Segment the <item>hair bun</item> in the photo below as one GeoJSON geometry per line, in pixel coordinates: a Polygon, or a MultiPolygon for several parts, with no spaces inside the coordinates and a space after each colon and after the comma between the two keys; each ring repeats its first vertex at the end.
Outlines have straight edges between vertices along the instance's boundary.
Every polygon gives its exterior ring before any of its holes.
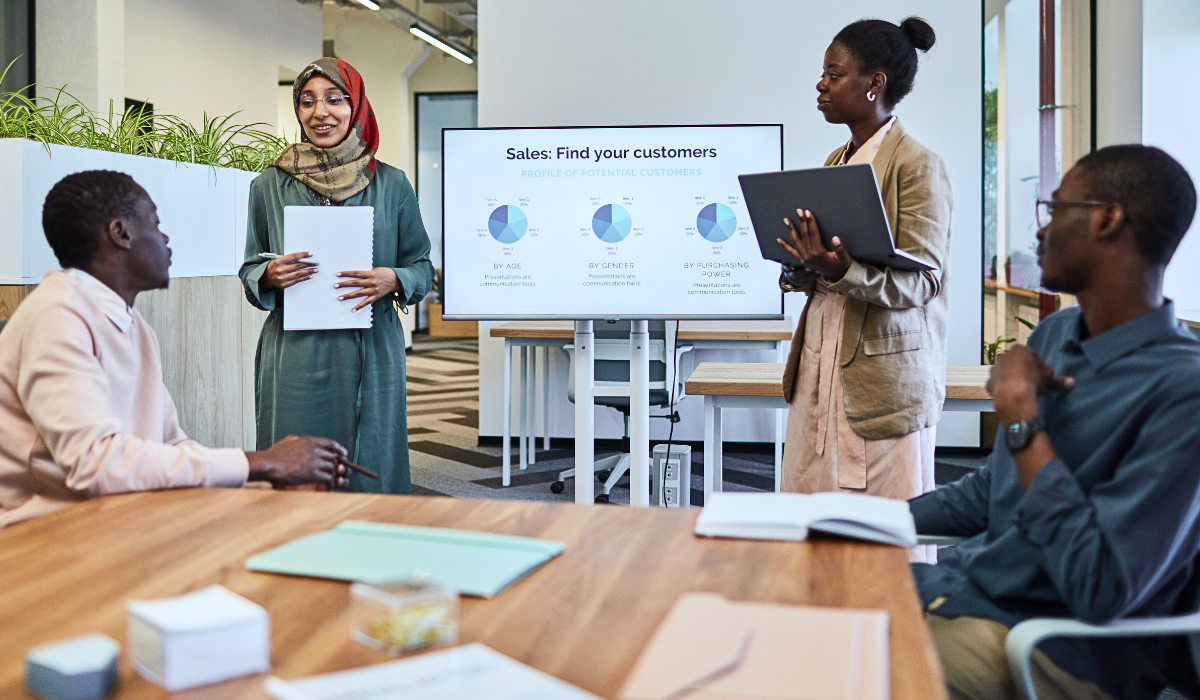
{"type": "Polygon", "coordinates": [[[936,38],[933,28],[923,19],[915,16],[911,16],[900,22],[900,27],[916,49],[926,52],[934,45],[936,38]]]}

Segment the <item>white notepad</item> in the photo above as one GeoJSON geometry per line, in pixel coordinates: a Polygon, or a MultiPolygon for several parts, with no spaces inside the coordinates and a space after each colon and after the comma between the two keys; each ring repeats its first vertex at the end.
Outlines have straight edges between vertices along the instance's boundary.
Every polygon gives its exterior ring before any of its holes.
{"type": "Polygon", "coordinates": [[[831,492],[812,494],[778,493],[721,493],[713,493],[697,520],[694,533],[702,536],[753,539],[786,540],[806,540],[810,530],[878,543],[909,547],[917,545],[915,524],[907,502],[864,495],[831,492]]]}
{"type": "Polygon", "coordinates": [[[596,696],[514,660],[479,643],[429,653],[403,660],[383,663],[352,670],[315,676],[286,682],[272,676],[265,683],[266,693],[279,700],[454,700],[483,697],[492,700],[599,700],[596,696]]]}
{"type": "Polygon", "coordinates": [[[337,278],[338,272],[371,270],[373,266],[373,206],[285,206],[284,211],[284,254],[309,251],[319,264],[317,273],[311,278],[284,290],[284,330],[366,329],[372,326],[372,310],[370,306],[353,313],[353,307],[364,300],[363,296],[340,301],[337,297],[358,290],[354,287],[333,288],[336,283],[354,278],[337,278]]]}

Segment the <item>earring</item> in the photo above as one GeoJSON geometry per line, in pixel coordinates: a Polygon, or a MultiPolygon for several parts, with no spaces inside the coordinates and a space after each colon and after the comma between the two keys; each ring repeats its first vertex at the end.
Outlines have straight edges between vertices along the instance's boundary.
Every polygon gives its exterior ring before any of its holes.
{"type": "Polygon", "coordinates": [[[875,94],[872,92],[868,92],[867,96],[868,100],[872,102],[875,101],[875,94]]]}

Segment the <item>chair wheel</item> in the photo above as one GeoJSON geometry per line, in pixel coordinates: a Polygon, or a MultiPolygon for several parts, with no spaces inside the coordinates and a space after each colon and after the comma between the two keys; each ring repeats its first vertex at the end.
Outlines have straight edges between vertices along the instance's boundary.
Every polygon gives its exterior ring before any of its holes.
{"type": "Polygon", "coordinates": [[[559,494],[563,492],[565,488],[565,483],[562,481],[558,481],[551,483],[550,488],[551,492],[555,494],[559,494]]]}
{"type": "Polygon", "coordinates": [[[611,476],[612,470],[601,470],[594,473],[597,480],[602,483],[607,482],[608,478],[611,476]]]}
{"type": "Polygon", "coordinates": [[[609,503],[610,499],[609,495],[605,494],[600,494],[595,497],[595,503],[609,503]]]}

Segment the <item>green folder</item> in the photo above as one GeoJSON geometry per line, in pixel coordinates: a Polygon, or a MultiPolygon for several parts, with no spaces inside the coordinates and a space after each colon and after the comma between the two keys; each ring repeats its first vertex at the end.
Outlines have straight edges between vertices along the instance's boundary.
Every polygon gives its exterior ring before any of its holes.
{"type": "Polygon", "coordinates": [[[346,521],[330,530],[302,538],[250,558],[246,563],[248,570],[353,581],[382,582],[426,574],[463,594],[489,598],[500,592],[563,551],[564,544],[556,541],[442,528],[406,526],[356,521],[346,521]]]}

